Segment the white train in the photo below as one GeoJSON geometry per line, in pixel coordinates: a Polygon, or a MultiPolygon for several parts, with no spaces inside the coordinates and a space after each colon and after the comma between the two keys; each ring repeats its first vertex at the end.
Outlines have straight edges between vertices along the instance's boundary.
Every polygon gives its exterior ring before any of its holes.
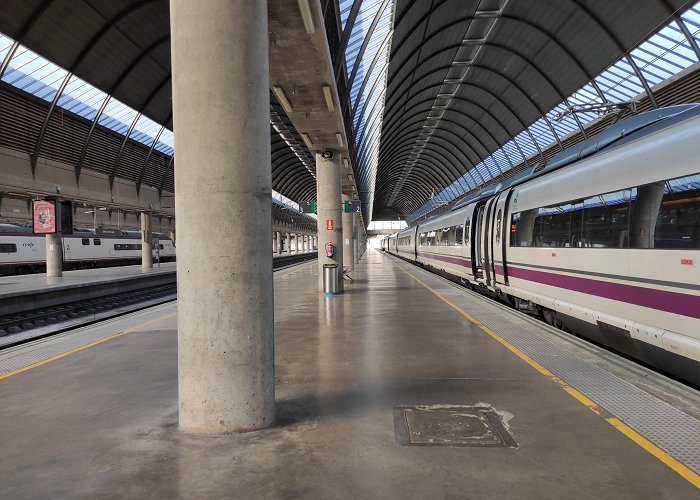
{"type": "Polygon", "coordinates": [[[615,124],[600,134],[555,156],[545,167],[535,171],[531,169],[459,203],[453,211],[390,236],[381,243],[384,250],[508,302],[517,308],[626,354],[700,386],[700,104],[676,106],[644,113],[615,124]]]}
{"type": "MultiPolygon", "coordinates": [[[[74,269],[136,264],[140,263],[142,245],[140,231],[128,231],[117,229],[76,229],[73,235],[63,236],[64,269],[74,269]]],[[[31,228],[10,224],[0,224],[0,274],[22,274],[45,271],[46,249],[44,235],[34,235],[31,228]]],[[[160,234],[154,233],[152,243],[154,260],[169,261],[175,259],[175,245],[170,237],[160,234]]]]}

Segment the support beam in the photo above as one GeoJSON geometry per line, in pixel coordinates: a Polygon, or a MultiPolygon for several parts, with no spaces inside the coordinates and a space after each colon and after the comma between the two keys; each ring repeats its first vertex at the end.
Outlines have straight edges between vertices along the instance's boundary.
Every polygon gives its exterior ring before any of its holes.
{"type": "Polygon", "coordinates": [[[55,233],[53,234],[47,234],[45,239],[46,249],[46,274],[47,278],[62,277],[63,254],[62,241],[62,237],[60,233],[55,233]]]}
{"type": "Polygon", "coordinates": [[[360,216],[356,211],[353,215],[353,223],[354,231],[353,235],[354,257],[354,263],[358,264],[361,256],[359,251],[360,247],[360,235],[362,231],[360,227],[360,216]]]}
{"type": "MultiPolygon", "coordinates": [[[[323,292],[323,264],[337,264],[338,272],[342,273],[343,266],[341,192],[341,168],[339,155],[335,154],[331,159],[323,158],[321,154],[316,153],[318,231],[319,242],[318,255],[319,277],[319,291],[323,292]],[[327,256],[325,247],[328,242],[334,246],[334,252],[332,257],[327,256]]],[[[339,283],[338,290],[342,292],[343,282],[339,274],[339,283]]]]}
{"type": "MultiPolygon", "coordinates": [[[[351,212],[347,213],[343,210],[342,216],[343,246],[343,263],[344,267],[347,272],[353,272],[355,260],[354,255],[354,229],[353,220],[354,214],[351,212]]],[[[351,200],[349,196],[343,194],[342,198],[343,202],[351,200]]]]}
{"type": "Polygon", "coordinates": [[[175,165],[176,221],[177,226],[179,423],[181,431],[205,434],[216,434],[251,431],[274,424],[274,385],[272,260],[269,253],[269,242],[272,236],[270,150],[267,0],[207,0],[206,5],[188,0],[170,0],[170,10],[172,46],[174,131],[178,161],[175,165]],[[213,214],[228,222],[226,229],[212,232],[208,223],[213,214]],[[202,94],[206,92],[206,105],[202,105],[202,94]]]}
{"type": "Polygon", "coordinates": [[[141,228],[142,254],[142,270],[147,271],[153,268],[152,236],[152,226],[151,215],[143,211],[140,215],[141,228]]]}

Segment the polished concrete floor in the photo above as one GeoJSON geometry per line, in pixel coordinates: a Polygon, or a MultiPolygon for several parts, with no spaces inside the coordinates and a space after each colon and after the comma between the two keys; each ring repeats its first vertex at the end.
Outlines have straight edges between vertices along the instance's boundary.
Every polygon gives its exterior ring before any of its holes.
{"type": "Polygon", "coordinates": [[[369,250],[342,296],[327,298],[317,292],[315,262],[275,276],[277,426],[267,430],[234,436],[193,436],[177,431],[177,408],[175,306],[167,306],[125,321],[130,333],[0,380],[0,498],[475,498],[550,498],[679,499],[700,498],[697,489],[541,374],[466,319],[378,252],[369,250]],[[399,446],[394,423],[394,407],[412,405],[476,405],[495,408],[518,447],[399,446]]]}

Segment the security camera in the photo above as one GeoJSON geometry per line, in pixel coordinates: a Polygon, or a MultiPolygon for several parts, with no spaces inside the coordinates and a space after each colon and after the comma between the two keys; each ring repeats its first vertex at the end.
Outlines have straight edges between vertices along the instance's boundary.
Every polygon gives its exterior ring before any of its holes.
{"type": "Polygon", "coordinates": [[[331,151],[327,150],[323,150],[321,153],[322,158],[327,159],[329,160],[333,158],[334,153],[331,151]]]}

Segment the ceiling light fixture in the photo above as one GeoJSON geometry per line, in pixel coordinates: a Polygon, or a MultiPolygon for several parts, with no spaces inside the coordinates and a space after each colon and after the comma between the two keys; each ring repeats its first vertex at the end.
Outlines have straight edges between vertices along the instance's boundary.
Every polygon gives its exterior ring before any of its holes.
{"type": "Polygon", "coordinates": [[[335,134],[338,145],[342,148],[344,147],[344,143],[342,135],[339,133],[337,133],[335,134]]]}
{"type": "Polygon", "coordinates": [[[315,31],[313,17],[308,0],[298,0],[298,4],[305,29],[308,34],[313,34],[315,31]]]}
{"type": "Polygon", "coordinates": [[[331,91],[331,87],[327,85],[323,85],[322,87],[325,99],[329,112],[334,112],[335,108],[334,105],[333,96],[331,91]]]}
{"type": "Polygon", "coordinates": [[[278,86],[272,86],[273,92],[282,106],[286,113],[291,113],[293,110],[292,106],[282,88],[278,86]]]}
{"type": "Polygon", "coordinates": [[[308,134],[306,133],[301,133],[302,140],[303,140],[307,147],[307,148],[311,149],[313,145],[313,144],[308,134]]]}

